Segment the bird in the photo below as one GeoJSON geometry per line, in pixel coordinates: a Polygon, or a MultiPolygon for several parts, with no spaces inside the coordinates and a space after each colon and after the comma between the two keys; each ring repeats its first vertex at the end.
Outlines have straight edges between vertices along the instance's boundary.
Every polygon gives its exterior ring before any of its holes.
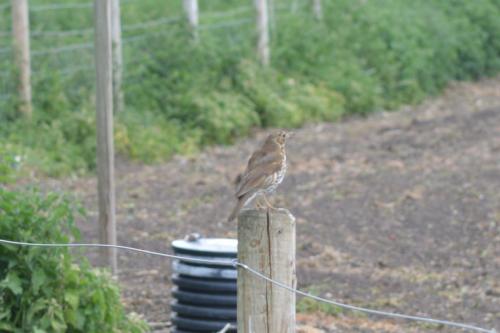
{"type": "Polygon", "coordinates": [[[262,196],[268,209],[273,207],[269,202],[266,195],[274,192],[285,176],[287,168],[286,153],[285,147],[287,139],[293,134],[283,130],[279,130],[269,135],[260,148],[253,153],[248,161],[246,169],[242,175],[238,175],[235,195],[237,200],[236,204],[228,219],[229,222],[233,221],[237,216],[242,208],[252,201],[257,196],[262,196]]]}

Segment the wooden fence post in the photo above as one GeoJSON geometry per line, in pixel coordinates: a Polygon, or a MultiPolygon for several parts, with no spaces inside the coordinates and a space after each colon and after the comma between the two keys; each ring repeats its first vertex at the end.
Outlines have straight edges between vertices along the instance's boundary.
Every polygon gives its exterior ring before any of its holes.
{"type": "Polygon", "coordinates": [[[313,0],[313,10],[315,17],[317,20],[321,21],[323,17],[322,9],[322,5],[321,0],[313,0]]]}
{"type": "Polygon", "coordinates": [[[270,62],[270,48],[269,43],[268,4],[267,0],[255,0],[255,5],[257,13],[257,51],[257,56],[260,63],[265,66],[268,66],[270,62]]]}
{"type": "Polygon", "coordinates": [[[12,0],[11,4],[12,10],[12,29],[14,45],[14,50],[15,62],[19,71],[19,79],[18,86],[21,103],[20,110],[27,118],[31,118],[32,112],[32,105],[31,103],[32,95],[30,78],[31,74],[30,49],[30,37],[28,1],[26,0],[12,0]]]}
{"type": "Polygon", "coordinates": [[[112,36],[113,70],[113,97],[114,109],[115,113],[122,112],[124,107],[123,93],[122,88],[123,66],[122,44],[121,37],[121,23],[120,4],[120,0],[112,0],[111,15],[112,32],[112,36]]]}
{"type": "MultiPolygon", "coordinates": [[[[296,287],[295,261],[295,218],[286,210],[270,211],[244,210],[238,218],[238,261],[258,271],[271,278],[294,288],[296,287]]],[[[238,294],[237,305],[238,333],[295,333],[295,294],[281,287],[272,284],[239,267],[238,274],[238,294]]]]}
{"type": "Polygon", "coordinates": [[[183,0],[184,9],[186,13],[188,22],[190,27],[193,38],[196,42],[198,39],[198,25],[199,21],[198,10],[198,0],[183,0]]]}
{"type": "Polygon", "coordinates": [[[271,38],[275,36],[276,30],[276,13],[275,0],[268,0],[268,7],[269,23],[271,35],[272,36],[271,38]]]}
{"type": "MultiPolygon", "coordinates": [[[[100,243],[116,244],[115,205],[114,178],[114,157],[113,134],[113,99],[112,66],[111,21],[111,0],[95,0],[94,4],[95,12],[95,51],[96,73],[96,106],[97,128],[97,166],[98,184],[100,243]]],[[[102,248],[101,255],[110,267],[115,276],[117,272],[117,257],[115,248],[102,248]]]]}

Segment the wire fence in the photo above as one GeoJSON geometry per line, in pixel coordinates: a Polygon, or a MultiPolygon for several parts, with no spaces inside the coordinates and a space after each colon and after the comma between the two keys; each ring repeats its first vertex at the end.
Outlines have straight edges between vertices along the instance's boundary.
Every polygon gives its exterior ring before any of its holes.
{"type": "MultiPolygon", "coordinates": [[[[41,82],[50,77],[58,76],[66,82],[63,86],[66,92],[74,88],[81,81],[77,81],[72,84],[74,75],[93,66],[93,60],[79,58],[79,52],[83,50],[93,51],[94,45],[94,31],[92,16],[93,1],[83,1],[78,3],[67,3],[61,2],[42,4],[29,4],[29,12],[33,19],[30,25],[32,83],[41,82]],[[69,16],[77,18],[75,20],[67,19],[69,16]],[[50,14],[50,23],[45,17],[50,14]]],[[[148,5],[135,0],[121,0],[122,12],[122,43],[127,45],[151,38],[174,38],[173,34],[189,29],[187,24],[183,27],[182,23],[187,23],[187,17],[180,6],[173,6],[174,0],[168,6],[176,8],[176,12],[169,10],[167,15],[161,15],[167,13],[166,9],[150,10],[149,15],[141,13],[142,21],[138,22],[128,22],[131,13],[136,16],[135,9],[127,13],[127,4],[133,4],[143,6],[148,5]],[[176,29],[166,28],[173,25],[177,25],[176,29]]],[[[238,29],[252,24],[255,20],[255,9],[251,4],[223,10],[216,6],[209,7],[213,9],[200,12],[200,23],[197,28],[203,34],[219,34],[226,29],[231,31],[231,37],[225,39],[239,45],[227,45],[232,50],[239,46],[244,38],[238,38],[234,36],[238,29]]],[[[4,24],[0,29],[0,56],[0,70],[9,68],[8,75],[0,77],[0,84],[12,81],[15,64],[12,54],[12,32],[10,26],[4,24]]],[[[10,22],[10,2],[0,5],[0,22],[10,22]]],[[[124,48],[124,58],[136,58],[141,51],[139,46],[124,48]]],[[[275,4],[275,9],[279,11],[289,10],[291,7],[284,4],[275,4]]],[[[128,67],[125,62],[124,72],[134,71],[135,67],[128,67]]],[[[127,86],[127,78],[134,76],[128,74],[123,76],[125,80],[122,85],[127,86]]],[[[38,89],[33,87],[33,93],[36,97],[38,89]]],[[[15,90],[2,92],[13,95],[15,90]]],[[[249,35],[244,37],[251,41],[253,37],[249,35]]],[[[4,97],[1,101],[8,100],[4,97]]],[[[295,2],[298,0],[286,0],[295,2]]]]}
{"type": "Polygon", "coordinates": [[[233,20],[214,24],[210,24],[200,25],[199,29],[202,30],[208,30],[224,28],[229,27],[233,27],[240,26],[246,24],[252,23],[252,19],[248,18],[242,18],[244,19],[233,20]]]}
{"type": "Polygon", "coordinates": [[[33,57],[45,55],[50,54],[58,54],[60,53],[72,51],[84,49],[89,49],[94,47],[94,43],[83,43],[79,44],[74,44],[66,46],[55,48],[50,48],[33,51],[31,52],[31,56],[33,57]]]}
{"type": "MultiPolygon", "coordinates": [[[[30,9],[31,12],[36,12],[56,10],[80,9],[85,9],[89,8],[89,9],[93,7],[93,2],[83,3],[75,3],[71,4],[63,3],[57,3],[41,5],[31,6],[30,9]]],[[[120,3],[123,4],[134,2],[139,0],[121,0],[120,3]]],[[[5,5],[8,7],[11,5],[5,5]]]]}
{"type": "Polygon", "coordinates": [[[92,8],[93,4],[92,2],[87,2],[89,3],[79,3],[69,4],[61,3],[57,3],[42,5],[31,6],[30,8],[30,12],[37,12],[53,10],[57,10],[76,9],[88,9],[92,8]]]}
{"type": "Polygon", "coordinates": [[[203,13],[203,17],[206,18],[221,18],[225,17],[232,16],[244,13],[246,14],[250,13],[253,9],[253,7],[249,6],[244,6],[240,7],[222,12],[213,12],[203,13]]]}
{"type": "Polygon", "coordinates": [[[33,37],[63,37],[82,36],[89,35],[94,33],[94,29],[93,28],[89,28],[87,29],[76,29],[72,30],[54,31],[36,31],[29,33],[33,37]]]}
{"type": "Polygon", "coordinates": [[[415,321],[448,326],[479,332],[490,333],[497,333],[496,329],[488,329],[473,325],[445,320],[436,319],[429,317],[417,316],[377,310],[355,306],[317,296],[309,293],[289,286],[279,281],[273,279],[253,268],[234,259],[226,260],[202,259],[189,256],[182,256],[153,251],[126,246],[106,244],[90,244],[80,243],[58,244],[33,243],[12,241],[0,239],[0,243],[20,246],[41,247],[69,247],[100,248],[114,248],[122,250],[131,251],[151,255],[165,257],[171,259],[176,259],[192,263],[215,265],[231,266],[235,268],[240,268],[255,276],[295,294],[312,299],[316,301],[325,303],[340,307],[349,310],[368,314],[406,320],[415,321]]]}

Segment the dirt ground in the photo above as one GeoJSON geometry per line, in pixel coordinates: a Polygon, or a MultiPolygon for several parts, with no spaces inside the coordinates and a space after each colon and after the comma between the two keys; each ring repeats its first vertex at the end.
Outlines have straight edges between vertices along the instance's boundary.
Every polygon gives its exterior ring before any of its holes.
{"type": "MultiPolygon", "coordinates": [[[[486,328],[500,329],[500,77],[476,83],[454,84],[441,96],[414,107],[406,107],[396,112],[380,112],[365,118],[351,118],[335,124],[313,124],[298,130],[288,146],[289,167],[287,176],[273,198],[275,205],[288,208],[297,218],[297,270],[299,287],[342,302],[378,309],[476,324],[486,328]]],[[[231,181],[243,168],[250,153],[266,135],[267,131],[260,131],[230,147],[213,147],[194,157],[177,157],[167,163],[147,167],[119,160],[116,174],[118,239],[120,244],[169,253],[171,241],[196,231],[208,237],[236,237],[236,224],[225,221],[234,203],[231,181]]],[[[120,282],[127,308],[141,314],[164,332],[168,332],[171,262],[162,258],[119,252],[120,282]]],[[[317,312],[297,314],[304,332],[462,332],[461,330],[356,314],[345,311],[335,315],[317,312]]],[[[43,180],[43,184],[52,189],[70,192],[83,201],[88,209],[88,219],[79,223],[86,241],[97,242],[96,179],[92,177],[83,179],[43,180]]],[[[95,252],[87,251],[92,260],[97,263],[95,252]]]]}

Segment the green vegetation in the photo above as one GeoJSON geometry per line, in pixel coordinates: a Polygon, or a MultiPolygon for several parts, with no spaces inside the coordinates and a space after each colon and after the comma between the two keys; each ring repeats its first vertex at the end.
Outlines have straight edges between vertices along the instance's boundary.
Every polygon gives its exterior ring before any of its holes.
{"type": "Polygon", "coordinates": [[[338,306],[327,303],[319,302],[306,297],[300,298],[297,302],[296,307],[296,311],[300,313],[323,313],[328,315],[337,316],[343,313],[344,309],[338,306]]]}
{"type": "MultiPolygon", "coordinates": [[[[272,35],[272,66],[267,70],[254,62],[254,40],[253,11],[248,0],[223,0],[201,1],[201,28],[199,43],[194,43],[182,19],[167,25],[153,25],[143,29],[135,24],[167,16],[182,16],[181,1],[125,1],[122,6],[122,24],[128,27],[124,32],[125,82],[126,110],[116,116],[115,136],[118,153],[149,163],[167,158],[174,153],[190,153],[207,144],[232,142],[235,138],[246,135],[255,126],[295,127],[310,121],[333,121],[345,114],[363,114],[380,109],[393,109],[404,103],[417,103],[427,96],[440,92],[450,80],[467,80],[496,74],[500,69],[500,2],[496,0],[434,0],[324,1],[324,21],[314,20],[309,1],[298,1],[299,8],[293,12],[290,1],[276,0],[276,23],[272,35]],[[245,19],[251,19],[241,25],[207,29],[206,25],[245,19]],[[231,10],[248,4],[249,9],[237,11],[232,16],[218,17],[211,13],[231,10]]],[[[2,78],[10,97],[0,102],[0,153],[0,170],[11,177],[0,174],[1,182],[27,170],[53,175],[90,171],[95,167],[94,103],[93,99],[94,71],[92,67],[79,71],[67,72],[83,65],[92,66],[93,56],[91,47],[52,55],[38,55],[33,59],[35,116],[30,125],[19,119],[14,112],[16,103],[12,76],[15,69],[5,60],[0,67],[10,75],[2,78]],[[11,159],[20,157],[21,162],[13,169],[11,159]]],[[[32,32],[92,28],[92,9],[32,11],[32,32]]],[[[33,51],[79,43],[92,43],[92,30],[76,36],[32,36],[33,51]]],[[[8,30],[8,10],[3,10],[0,29],[8,30]]],[[[30,0],[31,7],[53,2],[49,0],[30,0]]],[[[4,36],[2,46],[10,43],[4,36]]]]}
{"type": "MultiPolygon", "coordinates": [[[[67,248],[20,247],[2,244],[0,248],[0,332],[33,332],[37,333],[50,332],[125,332],[138,333],[148,331],[145,323],[132,314],[127,317],[121,304],[117,285],[105,271],[93,269],[83,257],[72,255],[67,248]]],[[[27,242],[62,243],[78,238],[78,231],[74,225],[73,208],[68,200],[54,194],[43,196],[36,192],[10,192],[0,187],[0,238],[27,242]]]]}
{"type": "MultiPolygon", "coordinates": [[[[302,313],[322,313],[333,316],[337,316],[345,313],[345,309],[339,306],[327,303],[317,301],[313,299],[306,297],[301,297],[297,299],[296,308],[297,312],[302,313]]],[[[320,283],[319,285],[315,285],[309,286],[307,292],[312,295],[319,295],[329,287],[320,283]]],[[[360,315],[356,312],[353,312],[352,315],[360,315]]]]}

